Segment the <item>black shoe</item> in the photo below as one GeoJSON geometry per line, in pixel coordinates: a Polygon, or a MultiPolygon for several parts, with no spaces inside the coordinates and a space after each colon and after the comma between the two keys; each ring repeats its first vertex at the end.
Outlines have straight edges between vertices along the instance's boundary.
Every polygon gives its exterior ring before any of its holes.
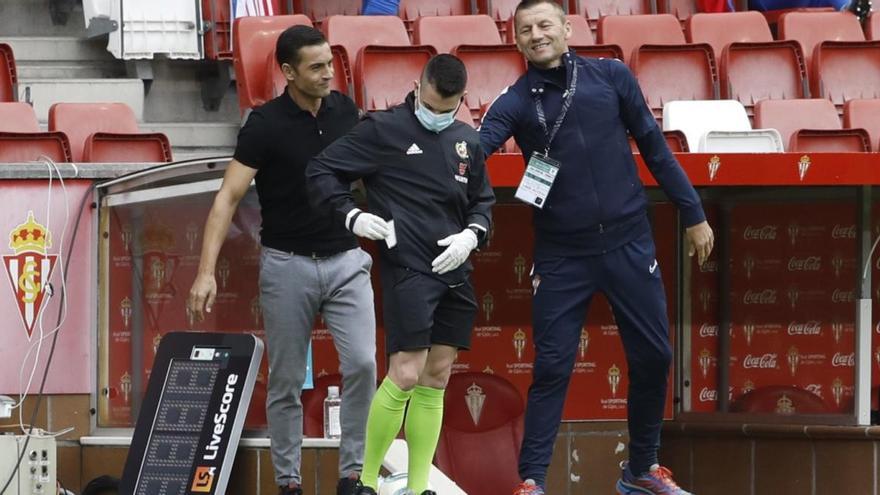
{"type": "Polygon", "coordinates": [[[429,490],[424,490],[421,495],[437,495],[437,493],[433,491],[429,490]]]}
{"type": "Polygon", "coordinates": [[[360,486],[357,491],[353,493],[356,495],[377,495],[377,493],[373,488],[365,486],[360,486]]]}
{"type": "Polygon", "coordinates": [[[337,486],[337,495],[357,495],[361,492],[357,491],[363,486],[359,478],[354,478],[346,477],[339,480],[337,486]]]}
{"type": "Polygon", "coordinates": [[[293,483],[287,486],[279,486],[279,495],[303,495],[303,492],[300,486],[293,483]]]}

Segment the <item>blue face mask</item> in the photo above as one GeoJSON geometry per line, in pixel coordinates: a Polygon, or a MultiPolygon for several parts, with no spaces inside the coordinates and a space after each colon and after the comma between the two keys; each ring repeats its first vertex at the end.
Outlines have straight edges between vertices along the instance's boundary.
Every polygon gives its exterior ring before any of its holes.
{"type": "Polygon", "coordinates": [[[421,125],[426,129],[433,132],[438,133],[451,125],[455,120],[455,116],[459,107],[449,112],[439,114],[429,111],[420,101],[419,89],[416,89],[415,96],[416,103],[414,112],[421,125]]]}

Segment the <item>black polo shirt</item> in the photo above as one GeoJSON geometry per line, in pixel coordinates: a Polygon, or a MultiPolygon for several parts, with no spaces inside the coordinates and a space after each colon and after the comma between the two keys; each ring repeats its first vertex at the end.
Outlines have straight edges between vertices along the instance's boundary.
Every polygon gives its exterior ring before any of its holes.
{"type": "Polygon", "coordinates": [[[307,163],[333,141],[347,133],[358,121],[358,109],[352,100],[343,94],[334,91],[323,99],[317,117],[299,107],[286,92],[252,111],[239,133],[234,157],[238,162],[258,170],[255,179],[262,215],[261,243],[265,246],[284,251],[308,255],[312,253],[330,254],[357,247],[356,239],[345,227],[343,222],[335,218],[330,210],[316,211],[308,202],[305,173],[307,163]]]}

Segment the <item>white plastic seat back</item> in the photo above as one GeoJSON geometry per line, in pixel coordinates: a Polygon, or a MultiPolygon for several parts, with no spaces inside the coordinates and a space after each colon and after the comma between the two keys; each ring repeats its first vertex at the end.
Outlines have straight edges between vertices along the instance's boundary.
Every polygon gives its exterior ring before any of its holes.
{"type": "Polygon", "coordinates": [[[698,152],[707,153],[771,153],[784,151],[781,135],[776,129],[761,129],[745,131],[710,131],[702,136],[699,143],[698,152]]]}
{"type": "Polygon", "coordinates": [[[675,101],[667,102],[663,108],[663,130],[681,130],[687,138],[689,147],[692,151],[699,149],[699,144],[703,136],[710,131],[747,131],[752,129],[743,105],[735,100],[694,100],[692,101],[675,101]]]}

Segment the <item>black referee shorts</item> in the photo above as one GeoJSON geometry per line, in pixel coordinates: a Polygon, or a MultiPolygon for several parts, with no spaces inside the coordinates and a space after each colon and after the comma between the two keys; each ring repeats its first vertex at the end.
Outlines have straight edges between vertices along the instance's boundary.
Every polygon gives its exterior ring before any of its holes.
{"type": "Polygon", "coordinates": [[[470,348],[472,331],[478,306],[475,299],[473,287],[468,277],[461,285],[450,286],[435,278],[406,268],[392,267],[382,267],[384,325],[386,337],[386,354],[402,351],[412,351],[429,348],[434,344],[446,345],[465,350],[470,348]]]}

